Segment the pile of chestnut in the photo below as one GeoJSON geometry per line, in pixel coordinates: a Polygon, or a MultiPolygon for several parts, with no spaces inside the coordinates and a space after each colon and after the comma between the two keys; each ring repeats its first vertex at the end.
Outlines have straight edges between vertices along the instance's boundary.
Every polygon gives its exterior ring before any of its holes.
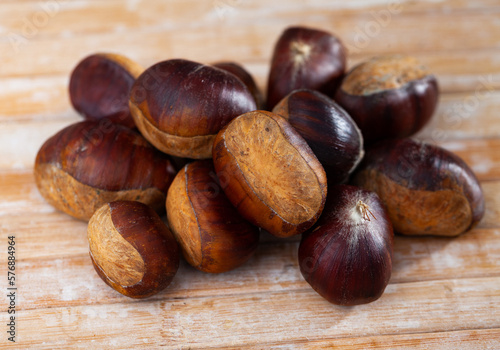
{"type": "Polygon", "coordinates": [[[99,276],[116,291],[133,298],[149,297],[167,287],[178,270],[180,254],[195,268],[208,273],[223,273],[244,264],[255,253],[261,229],[281,238],[302,234],[298,255],[300,269],[306,281],[323,297],[334,304],[353,305],[374,301],[381,296],[391,277],[394,232],[405,235],[431,235],[456,236],[472,228],[484,215],[484,202],[481,188],[472,170],[458,156],[437,146],[407,138],[421,129],[433,115],[438,99],[437,79],[414,58],[400,55],[376,57],[359,64],[346,73],[346,52],[339,38],[321,30],[293,26],[284,31],[275,46],[267,87],[267,99],[263,98],[251,75],[237,63],[202,64],[183,59],[169,59],[145,69],[124,56],[113,54],[94,54],[82,60],[72,72],[69,88],[72,105],[86,120],[62,129],[43,144],[35,160],[35,180],[42,195],[54,207],[78,219],[87,220],[90,258],[99,276]],[[166,213],[166,222],[159,216],[166,213]]]}

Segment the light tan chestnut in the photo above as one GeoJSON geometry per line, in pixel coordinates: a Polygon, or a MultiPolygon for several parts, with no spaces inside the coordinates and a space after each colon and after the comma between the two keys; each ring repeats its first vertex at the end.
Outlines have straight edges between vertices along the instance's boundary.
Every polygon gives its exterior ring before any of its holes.
{"type": "Polygon", "coordinates": [[[283,118],[273,113],[265,111],[253,111],[239,116],[220,131],[215,140],[213,151],[213,158],[216,171],[223,189],[229,199],[245,219],[279,237],[286,237],[304,232],[314,224],[323,210],[327,192],[326,177],[324,169],[306,142],[294,128],[283,118]]]}
{"type": "Polygon", "coordinates": [[[243,219],[226,197],[220,186],[211,160],[204,160],[187,164],[177,175],[169,189],[166,202],[169,225],[181,247],[185,258],[194,267],[204,272],[217,273],[228,271],[241,265],[249,259],[256,250],[259,238],[259,229],[243,219]]]}
{"type": "Polygon", "coordinates": [[[116,201],[104,205],[93,214],[88,226],[88,236],[90,255],[94,268],[103,281],[117,291],[126,296],[133,298],[144,298],[160,292],[170,284],[179,267],[179,257],[178,246],[172,234],[155,211],[143,203],[131,201],[116,201]]]}

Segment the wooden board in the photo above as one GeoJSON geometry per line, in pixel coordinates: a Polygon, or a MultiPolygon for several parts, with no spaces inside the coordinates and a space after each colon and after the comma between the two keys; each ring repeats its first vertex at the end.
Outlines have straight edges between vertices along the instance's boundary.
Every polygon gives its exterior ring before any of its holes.
{"type": "Polygon", "coordinates": [[[380,0],[296,0],[292,1],[200,0],[71,0],[4,0],[0,16],[0,294],[7,295],[7,236],[16,235],[17,261],[16,344],[7,341],[8,298],[0,297],[0,348],[73,349],[77,348],[258,349],[315,349],[338,348],[367,349],[398,348],[433,349],[500,349],[500,151],[500,21],[500,2],[493,0],[394,1],[397,11],[391,13],[391,2],[380,0]],[[182,262],[178,275],[168,289],[145,301],[131,300],[112,290],[100,280],[90,264],[85,224],[55,210],[43,200],[35,186],[32,171],[35,154],[46,138],[80,118],[69,105],[67,90],[69,72],[84,55],[106,51],[124,53],[146,66],[163,59],[182,57],[203,62],[235,59],[252,72],[261,88],[265,88],[273,45],[283,28],[296,24],[314,26],[337,33],[349,49],[349,67],[373,55],[400,52],[415,55],[436,73],[441,89],[441,100],[433,121],[417,136],[456,152],[473,168],[482,184],[486,200],[486,216],[474,230],[456,238],[396,236],[393,275],[385,293],[376,303],[353,307],[330,306],[309,287],[299,272],[297,260],[298,238],[280,239],[265,234],[255,256],[246,265],[218,276],[202,273],[182,262]]]}

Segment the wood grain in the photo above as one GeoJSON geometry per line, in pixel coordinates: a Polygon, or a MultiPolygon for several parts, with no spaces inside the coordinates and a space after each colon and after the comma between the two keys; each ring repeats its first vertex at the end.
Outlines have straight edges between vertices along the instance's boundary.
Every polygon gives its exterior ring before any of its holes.
{"type": "MultiPolygon", "coordinates": [[[[500,120],[497,115],[500,105],[500,3],[496,0],[399,1],[402,7],[387,20],[376,18],[390,9],[388,0],[281,0],[271,1],[218,0],[210,1],[188,0],[3,0],[0,15],[0,192],[0,252],[4,251],[7,235],[16,235],[18,288],[17,343],[9,343],[1,326],[0,348],[30,349],[104,348],[229,349],[396,349],[500,349],[500,152],[500,120]],[[67,90],[70,71],[86,55],[97,52],[117,52],[128,56],[146,67],[167,58],[186,58],[206,63],[229,59],[239,62],[253,74],[260,89],[265,89],[273,45],[284,28],[298,23],[336,32],[349,49],[349,67],[378,54],[407,53],[416,56],[437,76],[442,94],[435,118],[417,137],[444,147],[460,155],[478,175],[486,197],[486,215],[474,230],[454,238],[395,236],[393,275],[386,292],[379,301],[358,307],[344,308],[328,304],[307,285],[297,267],[298,236],[282,240],[264,232],[257,252],[246,264],[231,272],[216,275],[201,273],[183,262],[171,286],[148,301],[130,300],[106,286],[93,270],[88,253],[87,224],[71,218],[48,205],[37,191],[32,173],[36,152],[47,138],[69,124],[81,120],[70,104],[67,90]]],[[[0,253],[0,275],[6,276],[6,254],[0,253]]],[[[0,297],[0,311],[6,310],[8,299],[0,297]]],[[[5,291],[7,280],[1,277],[0,288],[5,291]]],[[[4,325],[8,314],[3,312],[0,320],[4,325]]]]}
{"type": "Polygon", "coordinates": [[[19,315],[25,327],[34,331],[23,333],[18,340],[27,346],[37,344],[42,348],[45,340],[45,348],[61,347],[70,342],[74,348],[86,347],[91,340],[94,347],[129,348],[151,344],[173,349],[188,345],[192,348],[206,348],[220,345],[220,340],[224,338],[224,343],[235,347],[275,341],[289,342],[319,340],[323,338],[349,338],[353,333],[359,337],[402,334],[421,332],[441,332],[466,330],[476,326],[484,329],[500,327],[500,321],[496,315],[500,310],[500,276],[462,280],[452,279],[444,281],[420,282],[390,285],[381,299],[371,304],[353,308],[332,306],[311,290],[286,291],[263,293],[248,293],[242,296],[230,295],[220,298],[167,299],[118,305],[112,304],[76,306],[22,311],[19,315]],[[107,319],[113,319],[104,327],[94,327],[107,319]],[[359,322],[359,320],[376,320],[376,322],[359,322]],[[133,327],[134,333],[123,331],[133,327]],[[273,327],[268,327],[269,322],[273,322],[273,327]]]}

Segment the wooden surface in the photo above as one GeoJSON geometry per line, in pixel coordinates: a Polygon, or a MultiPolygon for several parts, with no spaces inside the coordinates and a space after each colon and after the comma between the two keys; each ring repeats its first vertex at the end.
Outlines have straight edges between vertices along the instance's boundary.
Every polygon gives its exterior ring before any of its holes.
{"type": "Polygon", "coordinates": [[[298,0],[255,1],[239,0],[155,0],[1,0],[0,19],[0,294],[7,294],[7,236],[16,235],[17,261],[17,343],[7,342],[7,297],[0,298],[0,348],[37,349],[74,348],[163,348],[182,349],[213,348],[261,349],[338,348],[500,349],[500,71],[500,3],[496,0],[400,1],[397,13],[376,20],[374,14],[390,10],[387,0],[332,1],[298,0]],[[460,154],[478,175],[486,194],[486,215],[477,228],[457,238],[422,238],[396,237],[393,275],[384,295],[374,303],[350,308],[330,305],[312,290],[299,273],[297,259],[298,237],[282,240],[265,235],[256,255],[246,265],[234,271],[215,276],[201,273],[183,263],[170,288],[146,301],[131,300],[115,292],[101,281],[91,266],[86,239],[86,225],[52,209],[40,196],[34,184],[32,169],[37,150],[48,137],[80,117],[71,109],[67,94],[68,76],[75,63],[89,53],[107,51],[122,53],[146,66],[163,59],[182,57],[207,63],[220,60],[235,60],[242,63],[264,88],[273,45],[282,30],[293,23],[314,26],[337,33],[350,49],[349,66],[373,55],[387,53],[408,53],[418,57],[437,75],[442,91],[439,108],[431,124],[418,135],[460,154]]]}

